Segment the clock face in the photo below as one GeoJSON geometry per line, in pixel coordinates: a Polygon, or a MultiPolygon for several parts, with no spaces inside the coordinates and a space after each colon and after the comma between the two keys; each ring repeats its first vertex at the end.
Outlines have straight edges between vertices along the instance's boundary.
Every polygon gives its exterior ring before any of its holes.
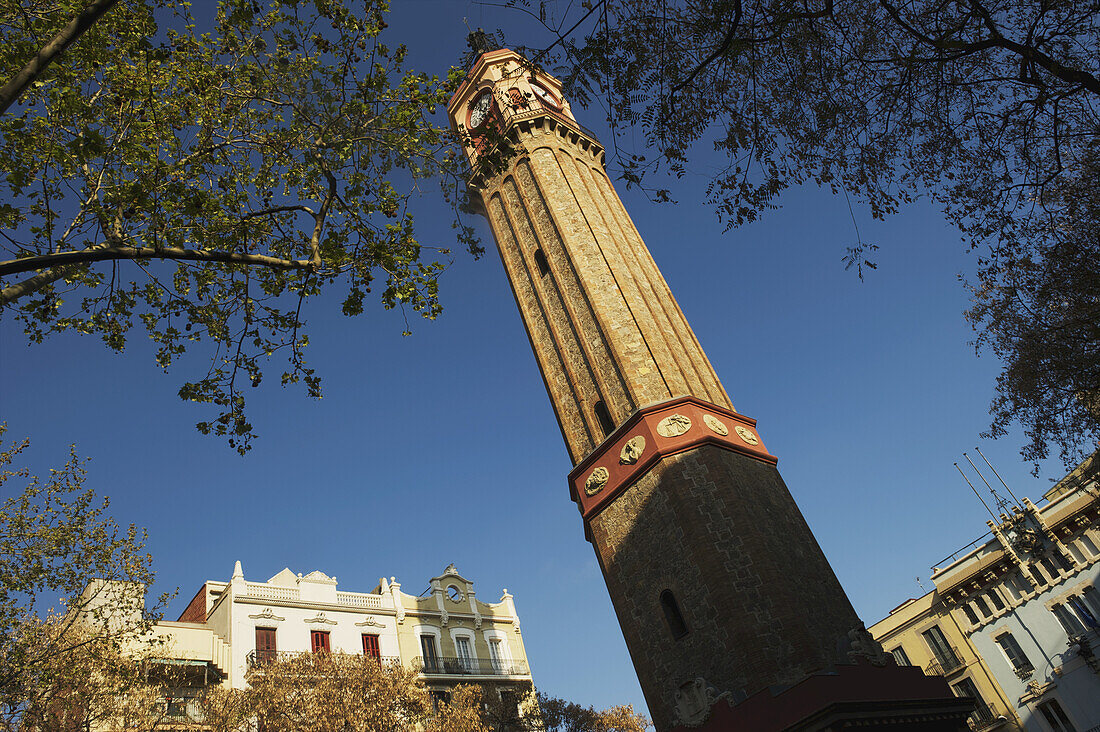
{"type": "Polygon", "coordinates": [[[532,89],[535,95],[546,105],[554,109],[559,109],[561,105],[551,92],[543,87],[536,83],[532,83],[532,89]]]}
{"type": "Polygon", "coordinates": [[[492,98],[490,93],[486,92],[477,98],[470,107],[470,127],[475,128],[480,127],[488,117],[492,104],[492,98]]]}

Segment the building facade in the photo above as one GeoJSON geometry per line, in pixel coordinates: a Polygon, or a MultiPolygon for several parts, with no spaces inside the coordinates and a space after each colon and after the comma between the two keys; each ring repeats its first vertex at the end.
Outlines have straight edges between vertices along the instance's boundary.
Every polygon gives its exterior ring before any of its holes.
{"type": "Polygon", "coordinates": [[[1018,505],[987,522],[990,532],[933,571],[932,580],[936,589],[918,600],[908,601],[870,629],[873,635],[900,658],[946,676],[957,693],[969,693],[979,699],[974,726],[1011,728],[1039,732],[1100,732],[1100,519],[1100,489],[1097,485],[1095,455],[1046,493],[1041,508],[1024,497],[1018,505]],[[928,634],[931,627],[940,628],[943,645],[928,634]]]}
{"type": "Polygon", "coordinates": [[[910,599],[896,608],[885,618],[869,628],[870,632],[894,658],[898,665],[919,667],[925,674],[944,676],[957,695],[973,698],[976,706],[970,717],[972,729],[1000,729],[1018,732],[1024,729],[1012,703],[990,672],[988,667],[972,645],[966,633],[948,609],[938,602],[934,591],[919,598],[910,599]]]}
{"type": "MultiPolygon", "coordinates": [[[[316,570],[304,575],[285,569],[263,583],[246,579],[239,561],[229,581],[205,581],[176,622],[158,622],[154,631],[164,642],[162,655],[173,662],[194,665],[195,687],[213,683],[245,689],[249,670],[287,654],[318,652],[364,655],[417,670],[433,696],[445,696],[456,684],[475,683],[518,704],[533,688],[513,596],[505,590],[497,603],[477,599],[473,582],[459,574],[453,564],[431,580],[429,590],[417,597],[403,592],[396,578],[383,579],[369,592],[338,591],[337,579],[316,570]]],[[[178,714],[186,716],[186,692],[181,689],[178,714]]]]}
{"type": "MultiPolygon", "coordinates": [[[[720,699],[733,706],[771,687],[793,687],[813,675],[878,654],[777,470],[752,418],[738,414],[607,176],[601,142],[575,118],[559,81],[511,50],[486,48],[484,34],[474,34],[470,45],[481,52],[448,105],[451,123],[464,139],[473,170],[469,188],[488,220],[574,467],[569,476],[571,494],[582,514],[585,535],[593,546],[654,723],[659,731],[706,722],[720,699]]],[[[920,705],[893,705],[885,700],[879,711],[898,723],[915,724],[920,705]]],[[[946,729],[955,729],[950,704],[934,709],[946,729]]],[[[881,672],[898,681],[899,699],[912,678],[881,672]]]]}

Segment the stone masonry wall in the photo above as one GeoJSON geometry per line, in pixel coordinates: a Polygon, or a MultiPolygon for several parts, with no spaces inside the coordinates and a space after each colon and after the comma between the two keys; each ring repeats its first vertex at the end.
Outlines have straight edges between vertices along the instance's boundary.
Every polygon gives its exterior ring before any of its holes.
{"type": "Polygon", "coordinates": [[[750,695],[768,686],[796,682],[810,672],[847,659],[847,633],[860,622],[775,467],[715,446],[702,446],[664,460],[591,520],[593,542],[650,711],[660,731],[672,726],[675,692],[685,683],[701,677],[722,692],[750,695]],[[658,597],[665,590],[672,590],[690,632],[680,639],[673,638],[658,597]]]}

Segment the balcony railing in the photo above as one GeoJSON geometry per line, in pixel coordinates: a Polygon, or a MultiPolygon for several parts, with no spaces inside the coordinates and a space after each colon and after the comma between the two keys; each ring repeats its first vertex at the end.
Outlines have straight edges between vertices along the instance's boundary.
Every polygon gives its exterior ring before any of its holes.
{"type": "Polygon", "coordinates": [[[416,668],[426,675],[481,675],[485,676],[502,675],[529,675],[529,669],[526,662],[477,658],[443,657],[418,657],[414,662],[416,668]]]}
{"type": "Polygon", "coordinates": [[[946,676],[962,669],[965,665],[961,659],[956,649],[951,648],[951,657],[940,660],[933,660],[925,667],[924,671],[925,675],[931,676],[935,675],[942,676],[946,676]]]}
{"type": "MultiPolygon", "coordinates": [[[[246,661],[249,668],[258,667],[279,660],[284,660],[304,655],[311,655],[310,651],[285,651],[253,650],[246,655],[246,661]]],[[[334,655],[349,656],[366,660],[372,660],[386,666],[401,666],[401,661],[399,657],[384,656],[380,657],[367,656],[359,654],[331,654],[334,655]]]]}

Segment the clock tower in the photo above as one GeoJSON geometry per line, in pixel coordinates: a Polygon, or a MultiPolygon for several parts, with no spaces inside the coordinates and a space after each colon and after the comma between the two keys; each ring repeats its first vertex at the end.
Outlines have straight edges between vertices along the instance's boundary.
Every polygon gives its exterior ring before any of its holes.
{"type": "MultiPolygon", "coordinates": [[[[604,150],[596,136],[577,122],[559,82],[508,49],[482,52],[447,107],[452,123],[464,138],[473,169],[470,198],[481,200],[573,464],[569,488],[582,516],[585,536],[593,545],[657,730],[685,726],[762,731],[799,728],[785,725],[814,676],[832,682],[846,673],[851,689],[868,689],[864,674],[897,677],[921,687],[919,669],[898,669],[865,630],[787,489],[754,421],[735,409],[604,170],[604,150]]],[[[906,726],[907,713],[882,711],[898,729],[958,729],[966,713],[940,680],[916,695],[939,700],[940,727],[906,726]]]]}

